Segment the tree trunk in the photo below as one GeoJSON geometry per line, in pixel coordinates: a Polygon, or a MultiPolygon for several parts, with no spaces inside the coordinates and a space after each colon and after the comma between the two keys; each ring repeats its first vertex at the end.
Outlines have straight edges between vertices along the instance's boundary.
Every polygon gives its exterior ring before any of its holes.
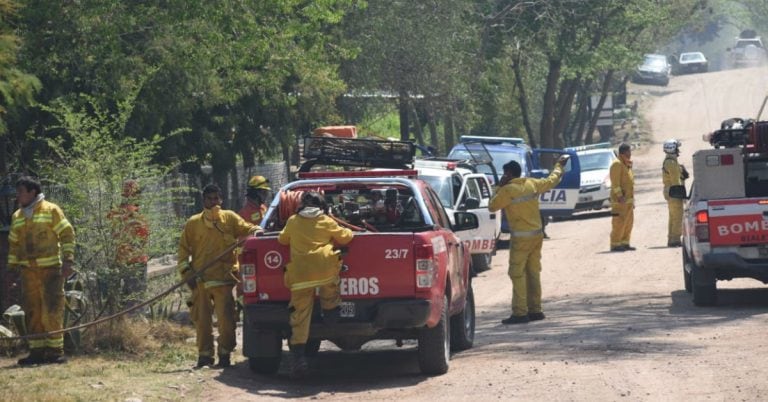
{"type": "Polygon", "coordinates": [[[578,115],[578,122],[573,145],[580,145],[584,144],[584,131],[588,121],[589,121],[589,103],[590,99],[588,89],[592,84],[588,82],[583,85],[579,96],[580,103],[578,115]]]}
{"type": "Polygon", "coordinates": [[[554,125],[554,147],[561,148],[564,146],[564,134],[569,123],[574,99],[579,86],[580,79],[577,78],[565,81],[561,87],[560,93],[558,99],[558,110],[554,125]]]}
{"type": "MultiPolygon", "coordinates": [[[[243,193],[240,188],[238,171],[236,162],[233,168],[230,172],[231,187],[230,196],[230,209],[238,211],[242,206],[243,193]]],[[[245,178],[246,182],[249,179],[245,178]]]]}
{"type": "Polygon", "coordinates": [[[415,102],[411,101],[408,102],[413,118],[413,122],[414,130],[417,142],[420,146],[424,146],[424,139],[423,135],[422,126],[415,106],[415,102]]]}
{"type": "Polygon", "coordinates": [[[8,147],[7,134],[5,135],[0,135],[0,178],[3,178],[8,175],[8,147]]]}
{"type": "Polygon", "coordinates": [[[562,61],[558,59],[549,59],[549,69],[546,84],[546,89],[543,99],[543,103],[539,134],[542,148],[552,148],[554,145],[554,119],[556,95],[556,90],[559,82],[562,65],[562,61]]]}
{"type": "Polygon", "coordinates": [[[399,109],[400,129],[401,141],[408,141],[410,136],[409,131],[409,125],[408,96],[406,92],[402,91],[399,95],[399,109]]]}
{"type": "Polygon", "coordinates": [[[606,98],[611,85],[614,70],[608,70],[605,75],[600,97],[592,116],[589,127],[586,133],[585,144],[592,144],[592,134],[594,131],[606,98]]]}
{"type": "Polygon", "coordinates": [[[449,110],[445,113],[444,126],[444,135],[445,151],[445,155],[454,146],[455,136],[453,114],[454,110],[453,101],[452,99],[449,103],[449,110]]]}
{"type": "Polygon", "coordinates": [[[435,147],[435,154],[441,154],[439,145],[438,136],[437,126],[435,120],[435,113],[433,103],[429,100],[426,106],[427,114],[427,124],[430,134],[430,141],[432,146],[435,147]]]}
{"type": "Polygon", "coordinates": [[[525,130],[528,137],[528,141],[531,147],[536,148],[536,142],[530,120],[529,113],[529,105],[523,82],[522,73],[520,67],[520,59],[519,55],[513,61],[512,67],[515,79],[515,83],[517,88],[517,97],[525,130]]]}

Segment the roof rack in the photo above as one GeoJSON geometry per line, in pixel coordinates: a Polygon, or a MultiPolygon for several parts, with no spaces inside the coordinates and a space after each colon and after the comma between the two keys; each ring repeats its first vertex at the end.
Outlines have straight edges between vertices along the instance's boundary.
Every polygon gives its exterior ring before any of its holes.
{"type": "Polygon", "coordinates": [[[483,136],[465,135],[461,135],[459,141],[460,143],[477,142],[488,144],[505,144],[518,145],[525,144],[525,140],[523,138],[515,137],[501,137],[483,136]]]}
{"type": "Polygon", "coordinates": [[[705,136],[709,143],[716,148],[723,148],[743,147],[745,153],[768,153],[768,121],[750,121],[744,127],[734,128],[722,128],[711,133],[705,136]]]}
{"type": "Polygon", "coordinates": [[[352,138],[324,137],[304,137],[303,157],[308,159],[300,168],[301,172],[309,171],[314,164],[328,165],[400,169],[407,168],[413,163],[416,149],[412,142],[404,141],[388,141],[352,138]]]}
{"type": "Polygon", "coordinates": [[[609,142],[603,142],[601,143],[592,144],[563,148],[567,151],[571,151],[575,152],[596,149],[608,149],[614,146],[609,142]]]}

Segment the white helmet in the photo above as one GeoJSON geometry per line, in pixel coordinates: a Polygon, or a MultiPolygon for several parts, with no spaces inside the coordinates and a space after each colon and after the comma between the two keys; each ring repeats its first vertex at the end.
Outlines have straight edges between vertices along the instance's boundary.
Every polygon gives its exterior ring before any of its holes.
{"type": "Polygon", "coordinates": [[[676,139],[668,139],[670,140],[666,140],[663,144],[663,151],[668,154],[676,154],[678,153],[681,142],[676,139]]]}

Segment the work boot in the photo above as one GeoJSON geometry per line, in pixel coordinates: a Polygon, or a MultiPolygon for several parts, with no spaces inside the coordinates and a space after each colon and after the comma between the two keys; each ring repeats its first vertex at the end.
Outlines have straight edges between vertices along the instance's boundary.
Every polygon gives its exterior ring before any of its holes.
{"type": "Polygon", "coordinates": [[[28,356],[17,361],[18,365],[23,366],[29,366],[33,365],[46,363],[45,359],[44,348],[31,348],[28,356]]]}
{"type": "Polygon", "coordinates": [[[619,245],[621,246],[614,246],[610,248],[610,251],[613,252],[622,252],[627,251],[627,247],[626,249],[625,246],[623,246],[619,245]]]}
{"type": "Polygon", "coordinates": [[[214,358],[209,356],[199,356],[198,359],[197,364],[193,367],[196,369],[200,369],[206,366],[213,366],[214,364],[214,358]]]}
{"type": "Polygon", "coordinates": [[[298,345],[291,345],[290,348],[292,356],[292,363],[291,370],[289,375],[291,379],[301,379],[305,377],[309,369],[309,366],[305,356],[305,344],[298,345]]]}
{"type": "Polygon", "coordinates": [[[676,241],[672,240],[674,241],[669,241],[668,240],[667,247],[681,247],[682,245],[681,241],[676,241]]]}
{"type": "Polygon", "coordinates": [[[220,354],[219,356],[219,360],[215,367],[220,368],[228,368],[231,366],[230,355],[228,354],[220,354]]]}
{"type": "Polygon", "coordinates": [[[529,313],[528,316],[529,321],[533,321],[544,320],[545,318],[545,316],[543,312],[538,312],[536,313],[529,313]]]}
{"type": "Polygon", "coordinates": [[[519,324],[528,323],[530,320],[528,315],[523,316],[519,316],[511,315],[509,318],[505,319],[504,318],[501,322],[506,325],[513,324],[519,324]]]}
{"type": "Polygon", "coordinates": [[[56,348],[44,348],[44,359],[46,363],[53,364],[62,364],[67,362],[67,358],[65,357],[62,349],[56,348]]]}
{"type": "Polygon", "coordinates": [[[329,324],[337,324],[340,318],[340,312],[341,310],[339,306],[338,306],[334,308],[329,310],[323,310],[323,319],[324,323],[329,324]]]}
{"type": "Polygon", "coordinates": [[[629,245],[625,245],[623,246],[625,251],[635,251],[636,249],[637,248],[629,245]]]}

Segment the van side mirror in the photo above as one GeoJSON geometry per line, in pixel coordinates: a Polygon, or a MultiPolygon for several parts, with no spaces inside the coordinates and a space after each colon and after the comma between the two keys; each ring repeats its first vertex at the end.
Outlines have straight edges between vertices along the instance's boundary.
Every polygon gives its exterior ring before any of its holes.
{"type": "Polygon", "coordinates": [[[478,228],[479,226],[478,218],[476,214],[469,212],[455,212],[454,215],[455,221],[454,219],[455,224],[451,226],[453,231],[459,231],[470,230],[478,228]]]}

